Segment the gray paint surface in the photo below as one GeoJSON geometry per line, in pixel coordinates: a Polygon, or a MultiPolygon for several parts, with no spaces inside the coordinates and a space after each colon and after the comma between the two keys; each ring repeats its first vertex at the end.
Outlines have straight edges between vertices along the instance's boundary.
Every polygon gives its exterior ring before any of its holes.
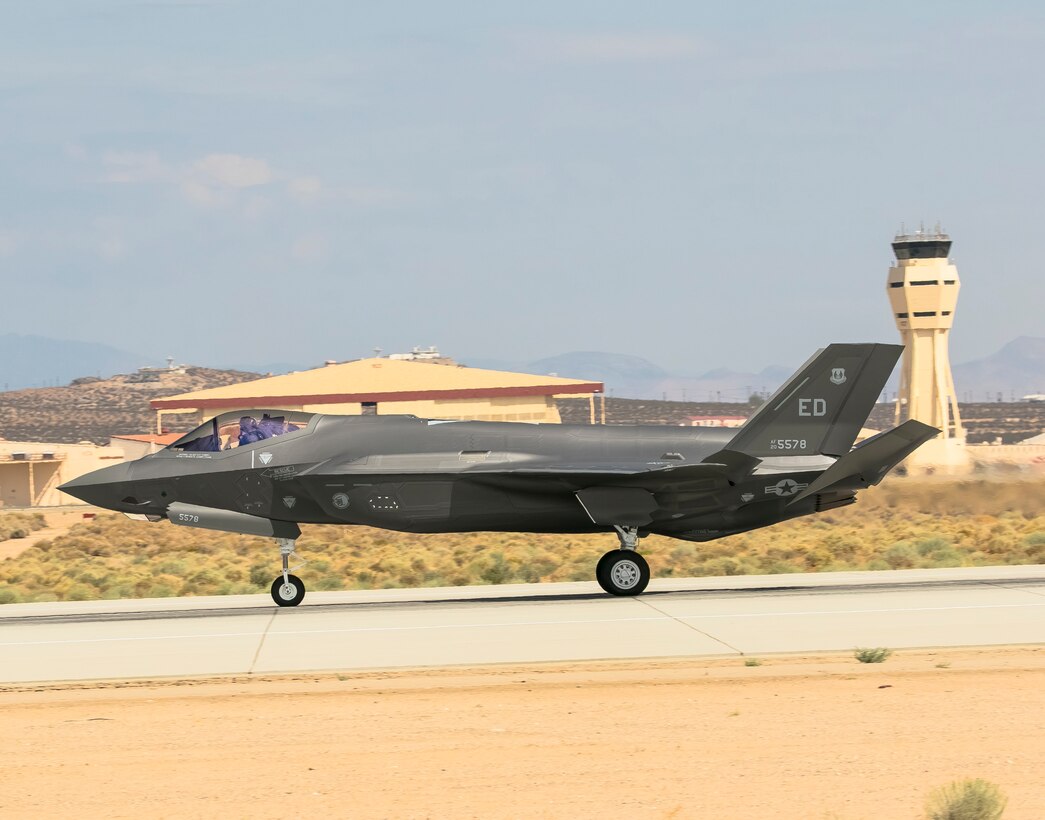
{"type": "Polygon", "coordinates": [[[856,646],[941,647],[1045,643],[1045,567],[1033,566],[779,576],[655,580],[642,598],[606,598],[593,583],[315,593],[298,609],[276,608],[265,595],[212,598],[7,605],[0,610],[0,682],[270,673],[312,670],[353,670],[472,664],[712,656],[849,650],[856,646]]]}

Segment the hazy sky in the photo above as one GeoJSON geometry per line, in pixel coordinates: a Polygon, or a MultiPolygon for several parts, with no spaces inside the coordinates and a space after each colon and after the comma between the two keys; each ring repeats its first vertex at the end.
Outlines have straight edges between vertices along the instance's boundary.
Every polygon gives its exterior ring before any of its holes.
{"type": "Polygon", "coordinates": [[[1044,335],[1045,6],[1038,2],[803,3],[583,2],[46,2],[0,4],[0,266],[4,330],[94,341],[192,363],[315,361],[435,344],[454,356],[527,360],[577,349],[631,353],[679,370],[797,364],[827,341],[896,340],[884,286],[895,229],[940,220],[951,235],[963,285],[951,352],[956,361],[980,358],[1017,335],[1044,335]]]}

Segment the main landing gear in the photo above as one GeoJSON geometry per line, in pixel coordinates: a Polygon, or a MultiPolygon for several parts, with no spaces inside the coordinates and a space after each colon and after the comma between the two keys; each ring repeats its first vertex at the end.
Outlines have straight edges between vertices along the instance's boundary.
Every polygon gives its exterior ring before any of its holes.
{"type": "Polygon", "coordinates": [[[619,549],[609,551],[599,561],[596,568],[596,579],[605,592],[618,596],[635,596],[644,591],[650,581],[650,568],[645,559],[637,552],[638,538],[638,527],[614,526],[621,544],[619,549]]]}
{"type": "MultiPolygon", "coordinates": [[[[282,563],[282,574],[275,579],[271,587],[271,594],[274,601],[278,606],[285,607],[297,606],[303,600],[306,591],[304,583],[297,576],[290,574],[289,560],[291,556],[299,557],[295,551],[295,539],[279,538],[277,542],[279,546],[282,563]]],[[[297,568],[304,564],[299,564],[292,568],[297,568]]]]}

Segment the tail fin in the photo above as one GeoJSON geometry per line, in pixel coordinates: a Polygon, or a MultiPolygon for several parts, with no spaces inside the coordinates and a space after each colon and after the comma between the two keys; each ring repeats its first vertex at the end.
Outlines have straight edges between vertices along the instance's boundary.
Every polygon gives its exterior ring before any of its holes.
{"type": "Polygon", "coordinates": [[[833,344],[818,352],[750,418],[726,447],[730,450],[761,458],[776,456],[819,455],[839,456],[848,452],[871,411],[903,349],[902,345],[864,344],[833,344]]]}

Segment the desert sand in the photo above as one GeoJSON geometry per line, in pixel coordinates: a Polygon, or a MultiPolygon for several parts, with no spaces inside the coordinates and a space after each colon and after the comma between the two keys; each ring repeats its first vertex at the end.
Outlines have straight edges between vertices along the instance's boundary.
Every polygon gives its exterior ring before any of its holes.
{"type": "Polygon", "coordinates": [[[144,817],[355,817],[919,818],[932,788],[967,776],[996,782],[1009,797],[1009,820],[1045,817],[1045,646],[1001,649],[899,652],[882,664],[858,664],[849,653],[811,657],[771,656],[748,668],[742,658],[581,663],[356,673],[17,686],[0,687],[1,817],[144,817]]]}

